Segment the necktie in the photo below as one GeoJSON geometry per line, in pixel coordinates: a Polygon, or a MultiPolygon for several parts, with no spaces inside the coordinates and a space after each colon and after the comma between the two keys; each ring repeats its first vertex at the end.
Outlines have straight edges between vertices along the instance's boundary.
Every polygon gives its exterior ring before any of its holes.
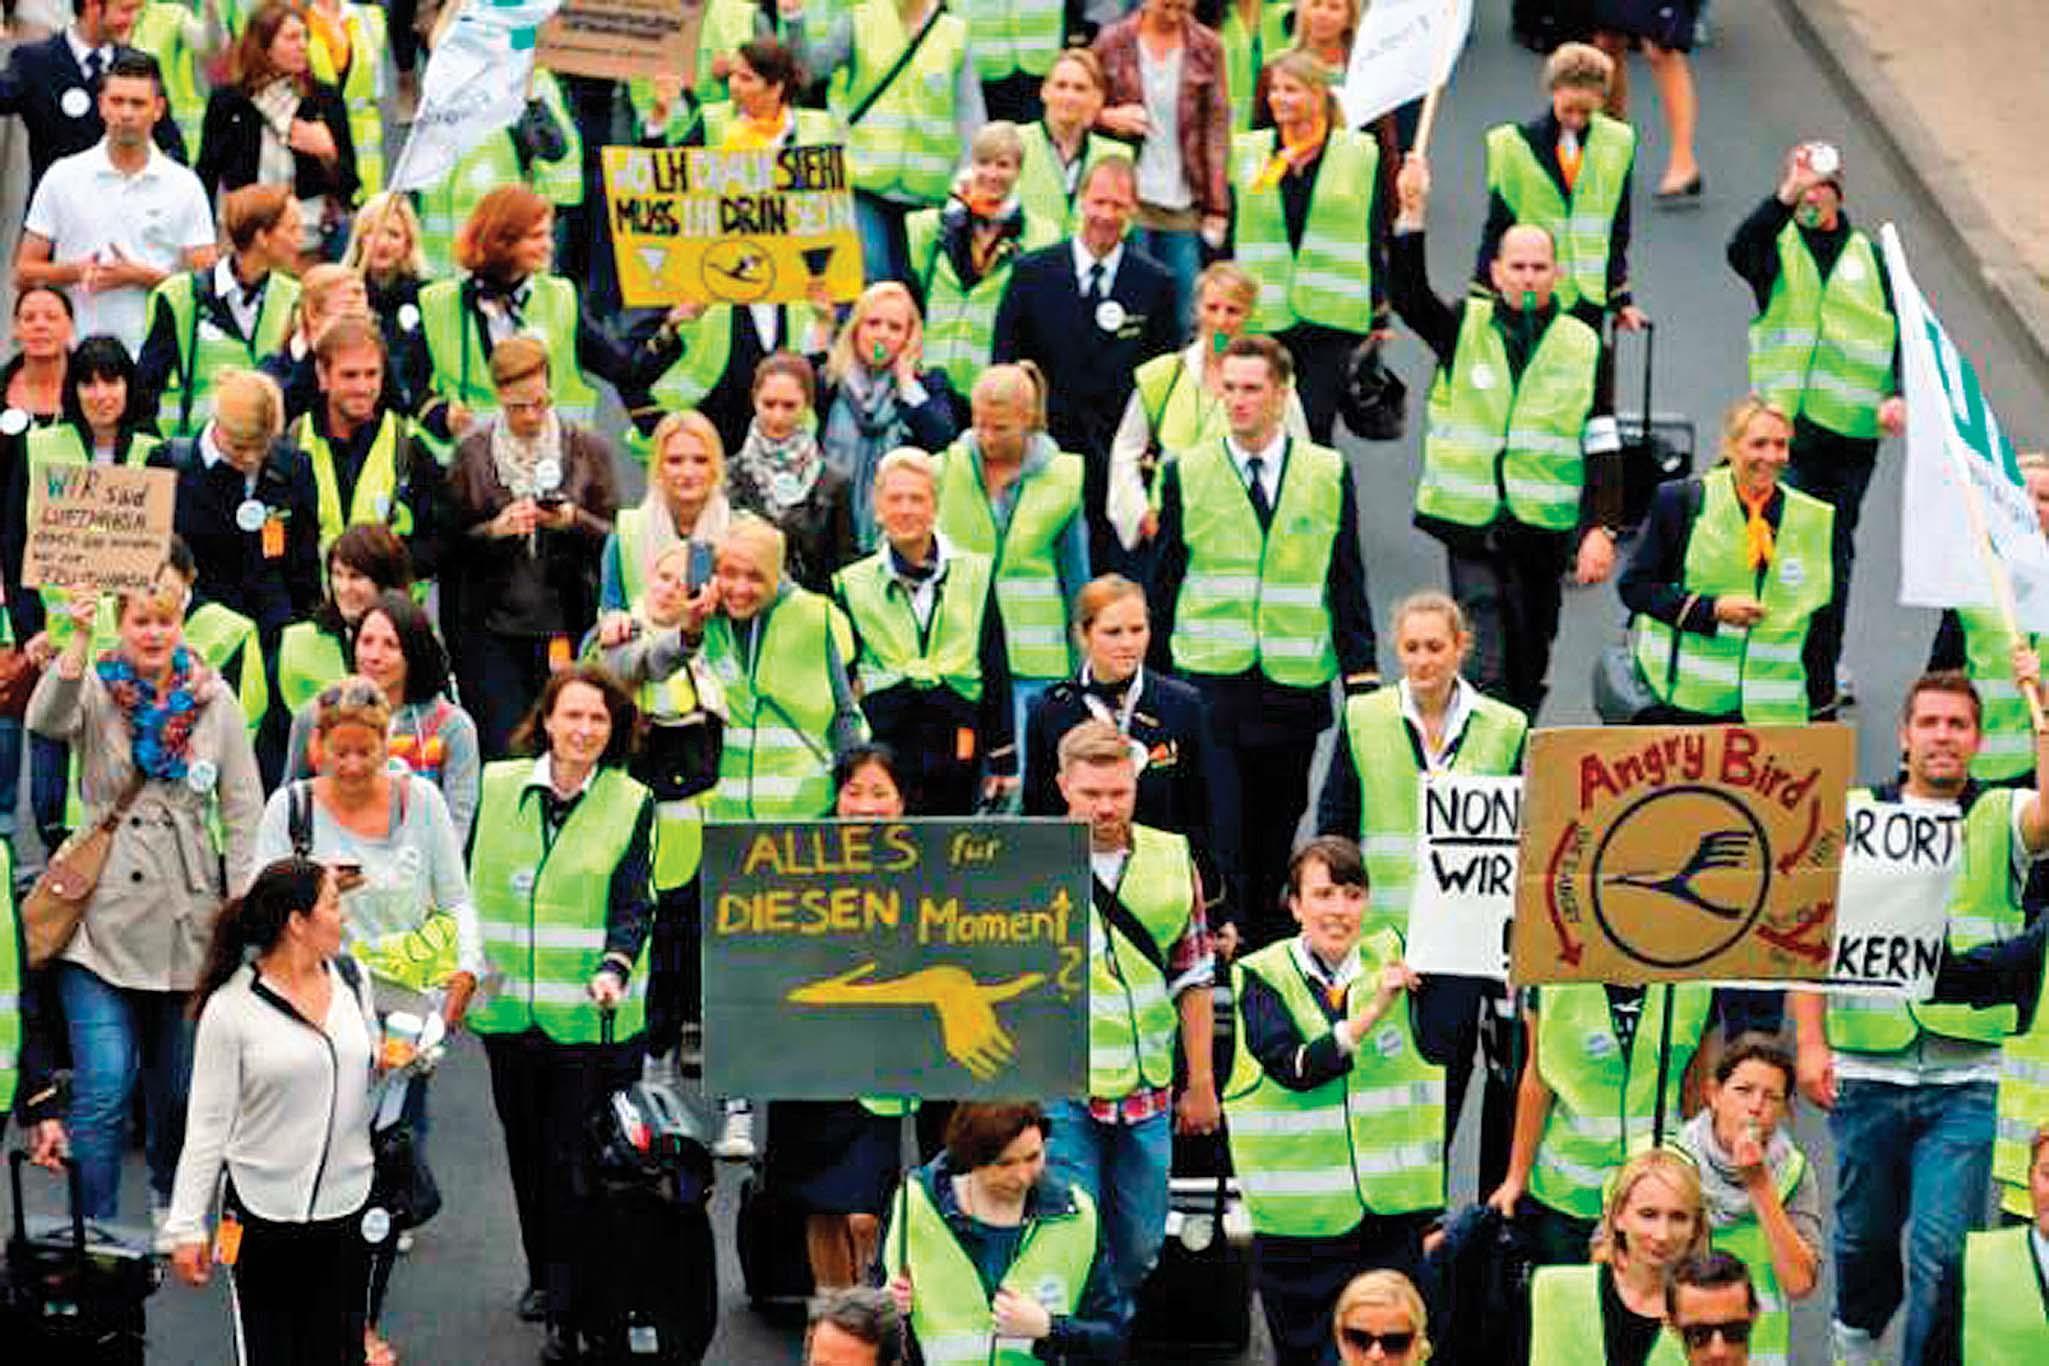
{"type": "Polygon", "coordinates": [[[84,69],[85,83],[89,92],[97,94],[100,86],[104,62],[100,51],[96,49],[87,54],[84,69]]]}
{"type": "Polygon", "coordinates": [[[1570,193],[1575,186],[1582,160],[1582,146],[1578,134],[1569,129],[1561,131],[1558,143],[1558,158],[1566,189],[1570,193]]]}
{"type": "Polygon", "coordinates": [[[1272,509],[1266,490],[1263,476],[1266,462],[1263,456],[1251,456],[1247,462],[1247,489],[1262,528],[1267,527],[1271,519],[1272,509]]]}
{"type": "Polygon", "coordinates": [[[1085,292],[1085,302],[1091,306],[1101,302],[1104,296],[1105,267],[1100,260],[1091,264],[1087,273],[1087,284],[1085,292]]]}

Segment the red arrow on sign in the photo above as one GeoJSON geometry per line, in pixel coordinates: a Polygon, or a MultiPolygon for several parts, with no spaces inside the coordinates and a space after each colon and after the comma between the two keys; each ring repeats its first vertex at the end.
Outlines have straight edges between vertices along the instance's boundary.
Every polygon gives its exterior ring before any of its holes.
{"type": "Polygon", "coordinates": [[[1803,838],[1795,848],[1776,862],[1777,871],[1782,874],[1788,874],[1813,846],[1819,832],[1820,816],[1820,802],[1817,798],[1809,807],[1809,823],[1803,838]]]}
{"type": "Polygon", "coordinates": [[[1549,918],[1559,939],[1559,960],[1574,968],[1580,964],[1583,954],[1583,946],[1572,938],[1557,901],[1558,869],[1564,851],[1573,841],[1578,829],[1576,821],[1568,824],[1550,858],[1546,880],[1546,895],[1549,918]]]}
{"type": "Polygon", "coordinates": [[[1827,943],[1809,941],[1810,932],[1828,924],[1833,908],[1833,901],[1823,901],[1803,912],[1789,931],[1780,931],[1769,927],[1759,928],[1757,937],[1784,951],[1817,963],[1826,963],[1831,955],[1827,943]]]}

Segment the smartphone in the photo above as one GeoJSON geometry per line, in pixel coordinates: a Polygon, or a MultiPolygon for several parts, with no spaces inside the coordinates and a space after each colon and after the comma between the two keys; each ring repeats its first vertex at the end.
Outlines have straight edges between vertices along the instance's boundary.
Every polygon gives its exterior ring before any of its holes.
{"type": "Polygon", "coordinates": [[[694,594],[713,579],[715,569],[715,547],[708,543],[691,542],[687,573],[687,586],[694,594]]]}

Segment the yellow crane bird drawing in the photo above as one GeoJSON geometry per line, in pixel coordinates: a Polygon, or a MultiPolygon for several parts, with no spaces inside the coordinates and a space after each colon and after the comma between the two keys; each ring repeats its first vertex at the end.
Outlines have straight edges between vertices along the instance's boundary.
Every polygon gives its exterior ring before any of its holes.
{"type": "Polygon", "coordinates": [[[1014,1042],[998,1018],[993,1006],[1024,994],[1046,980],[1045,972],[1028,972],[1001,983],[979,983],[966,969],[953,965],[928,966],[892,980],[868,980],[878,966],[873,960],[833,977],[790,990],[786,999],[793,1004],[820,1006],[928,1006],[938,1013],[944,1051],[979,1081],[989,1081],[1014,1060],[1014,1042]]]}

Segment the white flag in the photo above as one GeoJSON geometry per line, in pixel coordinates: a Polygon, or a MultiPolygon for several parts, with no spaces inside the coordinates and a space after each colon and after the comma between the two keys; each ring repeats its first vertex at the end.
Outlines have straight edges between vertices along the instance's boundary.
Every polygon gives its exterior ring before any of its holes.
{"type": "Polygon", "coordinates": [[[1943,607],[1995,607],[1998,599],[1985,556],[1979,552],[1963,488],[1975,489],[1987,534],[2010,582],[2018,625],[2030,631],[2049,630],[2049,550],[2011,445],[1985,397],[1971,362],[1957,349],[1913,281],[1898,231],[1888,223],[1881,234],[1898,317],[1903,390],[1907,408],[1907,449],[1904,469],[1900,600],[1905,605],[1943,607]]]}
{"type": "Polygon", "coordinates": [[[417,115],[390,178],[394,191],[419,189],[443,179],[466,153],[492,134],[515,123],[526,104],[538,27],[555,14],[562,0],[471,0],[434,46],[425,71],[417,115]]]}
{"type": "Polygon", "coordinates": [[[1472,0],[1374,0],[1367,9],[1353,45],[1347,73],[1338,94],[1348,125],[1355,128],[1424,95],[1448,79],[1472,27],[1472,0]]]}

